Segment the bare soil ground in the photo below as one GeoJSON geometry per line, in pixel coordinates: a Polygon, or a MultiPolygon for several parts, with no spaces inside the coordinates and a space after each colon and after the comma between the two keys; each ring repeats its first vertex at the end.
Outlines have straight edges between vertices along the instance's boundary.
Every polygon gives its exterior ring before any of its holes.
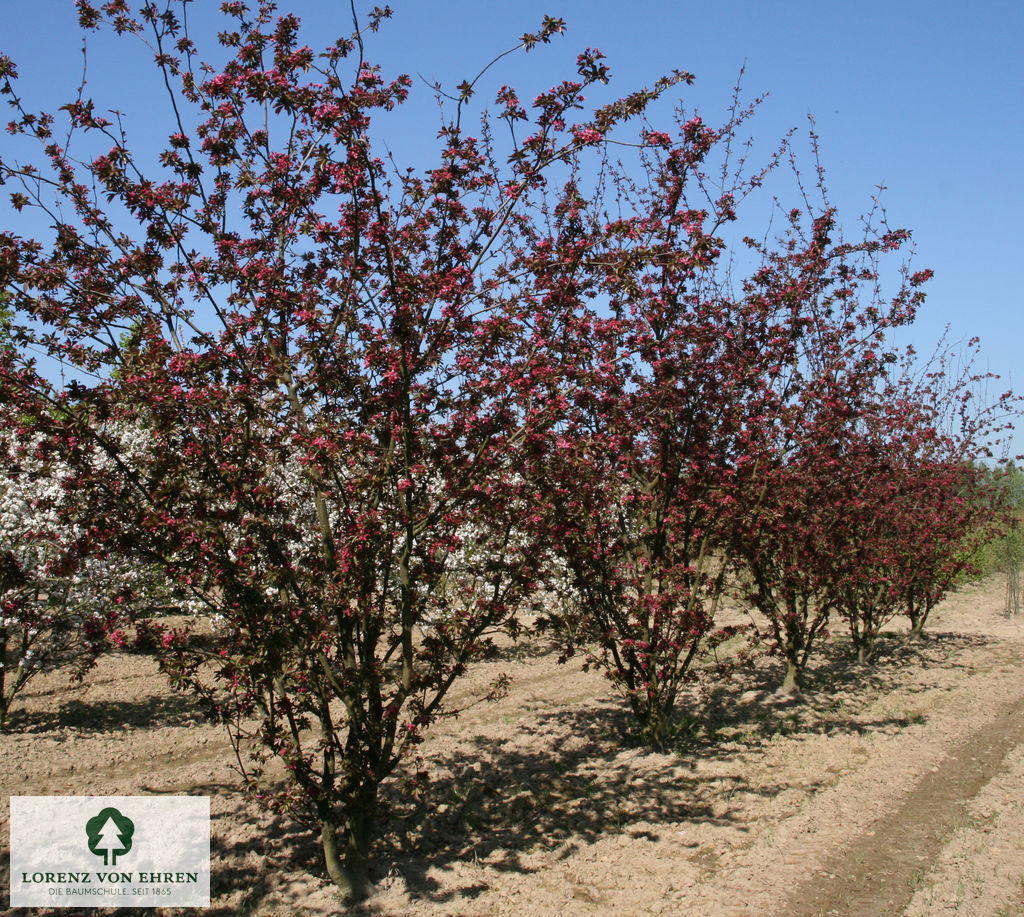
{"type": "MultiPolygon", "coordinates": [[[[1004,582],[996,578],[960,590],[935,611],[928,639],[915,645],[889,634],[870,669],[851,663],[842,637],[822,645],[803,703],[779,703],[770,692],[780,672],[770,659],[691,703],[702,718],[686,748],[671,756],[623,746],[625,709],[599,674],[582,672],[575,661],[561,666],[544,642],[527,641],[474,671],[462,689],[472,693],[506,671],[514,680],[505,700],[476,706],[435,728],[421,750],[432,779],[426,798],[397,798],[394,817],[385,825],[375,866],[378,893],[354,914],[406,917],[453,915],[666,915],[811,917],[815,915],[1024,915],[1024,621],[1002,615],[1004,582]]],[[[258,809],[238,791],[228,743],[220,728],[204,722],[188,698],[170,692],[151,660],[128,654],[106,657],[81,687],[56,674],[31,685],[0,744],[0,841],[7,870],[7,796],[198,793],[212,797],[213,915],[324,915],[345,913],[325,879],[315,841],[305,829],[258,809]]]]}

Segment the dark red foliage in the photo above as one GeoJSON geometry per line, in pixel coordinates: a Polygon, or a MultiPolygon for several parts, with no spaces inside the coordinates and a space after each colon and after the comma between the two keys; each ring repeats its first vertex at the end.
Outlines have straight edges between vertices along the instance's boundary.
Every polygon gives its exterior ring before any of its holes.
{"type": "MultiPolygon", "coordinates": [[[[168,88],[175,113],[157,166],[147,162],[84,95],[63,108],[67,127],[22,107],[10,61],[0,62],[0,90],[15,111],[8,133],[30,151],[25,161],[3,154],[0,182],[16,187],[15,208],[42,208],[54,223],[53,237],[39,241],[0,231],[0,277],[13,313],[12,336],[18,355],[0,374],[3,396],[50,438],[65,460],[83,469],[94,510],[116,525],[112,547],[163,568],[177,584],[191,589],[221,621],[212,649],[172,634],[160,642],[164,664],[179,683],[200,693],[233,730],[241,769],[259,794],[264,761],[279,758],[290,778],[275,801],[318,826],[331,878],[355,898],[366,892],[366,856],[377,817],[377,788],[447,707],[445,694],[469,663],[489,652],[497,629],[516,629],[515,613],[531,603],[542,554],[528,550],[516,527],[533,502],[523,473],[528,444],[556,421],[543,323],[544,256],[534,250],[537,203],[553,169],[570,175],[581,153],[686,75],[678,75],[584,117],[583,94],[608,74],[596,50],[580,55],[577,74],[537,97],[529,111],[506,86],[497,103],[518,137],[503,150],[487,127],[475,138],[462,125],[475,82],[463,84],[435,143],[435,167],[397,172],[374,147],[375,125],[410,94],[409,76],[387,79],[365,54],[364,38],[387,14],[319,53],[301,43],[297,17],[276,15],[273,2],[224,4],[223,66],[202,65],[178,4],[80,3],[81,26],[146,37],[168,88]],[[62,362],[74,381],[60,386],[32,361],[39,352],[62,362]],[[69,154],[66,136],[97,153],[84,164],[69,154]]],[[[528,50],[562,30],[550,17],[519,44],[528,50]]]]}

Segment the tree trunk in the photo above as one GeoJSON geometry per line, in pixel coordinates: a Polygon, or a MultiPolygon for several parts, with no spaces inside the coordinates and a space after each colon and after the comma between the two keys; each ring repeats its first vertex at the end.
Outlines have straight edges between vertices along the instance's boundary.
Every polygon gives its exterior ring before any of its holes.
{"type": "Polygon", "coordinates": [[[907,613],[911,626],[907,639],[911,641],[920,640],[922,637],[924,624],[930,608],[926,607],[922,609],[921,605],[912,594],[907,601],[907,613]]]}
{"type": "Polygon", "coordinates": [[[793,660],[788,659],[785,677],[775,693],[780,696],[794,696],[801,693],[803,672],[800,666],[793,660]]]}
{"type": "Polygon", "coordinates": [[[865,665],[869,663],[872,654],[874,641],[865,638],[857,643],[857,660],[858,664],[865,665]]]}
{"type": "Polygon", "coordinates": [[[655,704],[648,704],[641,721],[644,744],[653,751],[661,753],[668,752],[671,747],[673,734],[671,716],[666,714],[655,704]]]}
{"type": "Polygon", "coordinates": [[[372,891],[368,870],[370,845],[375,824],[376,808],[376,787],[361,789],[347,808],[348,813],[345,819],[343,832],[340,837],[333,811],[330,806],[321,807],[319,814],[321,823],[321,840],[325,863],[328,874],[347,902],[354,903],[366,899],[372,891]]]}
{"type": "Polygon", "coordinates": [[[912,625],[907,638],[912,641],[919,641],[925,639],[924,631],[924,627],[926,619],[926,615],[920,615],[911,621],[912,625]]]}
{"type": "Polygon", "coordinates": [[[355,901],[360,900],[359,891],[362,887],[364,894],[360,897],[365,898],[365,876],[361,882],[357,877],[351,876],[341,858],[338,844],[337,829],[330,815],[326,819],[321,815],[321,840],[326,869],[331,879],[347,901],[355,901]]]}

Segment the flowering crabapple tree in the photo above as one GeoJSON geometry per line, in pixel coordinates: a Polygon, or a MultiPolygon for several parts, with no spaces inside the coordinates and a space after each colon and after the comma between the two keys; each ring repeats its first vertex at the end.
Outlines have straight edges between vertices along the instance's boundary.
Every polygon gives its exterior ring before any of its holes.
{"type": "Polygon", "coordinates": [[[970,357],[956,366],[950,353],[931,360],[923,373],[913,373],[909,361],[879,389],[877,410],[860,425],[862,443],[871,460],[856,485],[857,495],[834,537],[844,543],[844,574],[840,579],[839,608],[848,625],[859,661],[870,659],[882,627],[899,614],[909,618],[911,637],[920,637],[930,611],[962,575],[972,572],[972,556],[1011,522],[1012,513],[983,461],[990,458],[1019,410],[1019,400],[1010,391],[986,400],[983,387],[992,377],[972,372],[970,357]]]}
{"type": "MultiPolygon", "coordinates": [[[[363,46],[390,11],[374,10],[367,25],[318,54],[300,42],[300,22],[268,2],[225,2],[219,65],[202,63],[180,3],[77,2],[82,25],[144,40],[167,87],[170,130],[155,164],[83,94],[64,108],[69,124],[27,110],[18,94],[14,63],[0,57],[0,89],[13,107],[12,138],[42,152],[41,160],[5,153],[0,170],[16,208],[42,210],[54,227],[48,240],[0,233],[0,273],[12,310],[17,354],[0,377],[3,393],[80,475],[93,507],[118,530],[117,545],[194,592],[224,622],[210,651],[176,631],[163,634],[164,663],[180,685],[199,692],[231,728],[240,768],[256,793],[316,826],[331,879],[351,898],[364,897],[381,784],[441,715],[449,688],[532,597],[541,555],[525,550],[516,528],[532,498],[524,469],[559,410],[550,382],[544,321],[545,254],[534,247],[539,195],[562,196],[548,176],[572,177],[581,154],[683,77],[679,75],[584,115],[583,92],[608,74],[595,50],[580,55],[577,74],[524,105],[507,85],[497,93],[498,118],[512,129],[505,149],[485,122],[477,139],[463,126],[477,83],[466,81],[447,101],[433,168],[400,170],[376,152],[377,129],[410,92],[410,78],[384,79],[363,46]],[[32,360],[40,350],[77,374],[68,386],[54,384],[32,360]],[[284,789],[262,777],[273,760],[283,766],[284,789]],[[115,432],[139,430],[143,444],[125,450],[115,432]]],[[[561,31],[562,22],[550,18],[518,45],[527,51],[561,31]]]]}
{"type": "Polygon", "coordinates": [[[960,580],[979,574],[978,557],[992,543],[1017,527],[1014,491],[1005,485],[1013,480],[1013,465],[1000,462],[994,470],[987,465],[1001,449],[1020,412],[1020,398],[1007,391],[991,399],[984,394],[994,376],[973,371],[979,341],[969,341],[966,359],[948,352],[931,360],[935,367],[914,385],[906,373],[902,385],[914,391],[914,400],[927,411],[936,435],[918,446],[918,456],[906,487],[911,496],[897,519],[908,528],[903,537],[904,589],[902,613],[908,617],[911,638],[921,637],[931,610],[960,580]]]}
{"type": "Polygon", "coordinates": [[[911,322],[924,297],[922,287],[931,272],[904,273],[893,298],[883,301],[878,283],[880,257],[898,251],[908,234],[866,222],[865,236],[853,244],[839,238],[834,211],[828,207],[817,216],[791,212],[788,234],[774,252],[758,244],[763,264],[746,284],[746,295],[756,298],[783,295],[800,304],[795,319],[802,329],[789,362],[774,372],[771,384],[777,395],[777,410],[750,452],[757,459],[746,464],[740,473],[742,494],[732,542],[741,594],[765,619],[773,650],[787,665],[778,693],[799,693],[815,640],[824,632],[839,601],[839,581],[851,567],[834,542],[835,532],[845,528],[862,502],[861,481],[882,472],[871,453],[860,450],[857,429],[876,408],[878,392],[894,356],[886,352],[886,334],[895,327],[911,322]]]}
{"type": "MultiPolygon", "coordinates": [[[[1016,399],[1008,392],[986,405],[976,399],[976,387],[983,379],[966,371],[951,374],[948,359],[931,362],[915,379],[913,352],[902,358],[882,352],[884,328],[910,317],[921,300],[920,285],[928,274],[909,275],[910,298],[897,297],[887,314],[873,308],[869,320],[833,325],[840,333],[828,347],[820,331],[810,336],[817,354],[831,354],[829,361],[806,359],[804,366],[819,368],[798,387],[799,397],[786,440],[791,444],[749,484],[757,493],[748,525],[736,532],[746,596],[768,621],[775,648],[788,663],[781,693],[798,692],[813,642],[836,612],[846,621],[859,662],[868,662],[882,628],[900,613],[910,618],[912,634],[919,634],[928,612],[968,567],[973,550],[994,536],[1005,519],[996,490],[984,485],[991,477],[976,460],[988,455],[1016,410],[1016,399]],[[883,317],[873,335],[862,332],[883,317]]],[[[872,282],[876,272],[872,267],[860,276],[872,282]]]]}
{"type": "MultiPolygon", "coordinates": [[[[889,442],[864,440],[849,450],[870,463],[842,494],[846,507],[842,520],[829,533],[829,547],[837,558],[836,607],[849,629],[853,649],[860,664],[870,661],[883,627],[903,611],[921,616],[945,593],[940,584],[941,564],[918,571],[913,561],[927,562],[938,550],[938,543],[950,533],[944,524],[939,532],[921,535],[916,526],[933,509],[971,497],[957,492],[956,484],[964,479],[953,469],[929,464],[919,465],[889,442]],[[928,549],[903,543],[904,536],[923,536],[928,549]],[[919,484],[936,493],[921,492],[919,484]],[[915,497],[925,500],[924,505],[916,504],[915,497]]],[[[961,553],[967,530],[955,529],[951,549],[961,553]]]]}
{"type": "Polygon", "coordinates": [[[781,149],[760,173],[745,176],[729,164],[729,150],[739,128],[753,110],[734,107],[729,121],[717,130],[680,111],[675,138],[663,132],[648,132],[639,170],[609,163],[607,180],[615,189],[615,214],[580,203],[564,212],[553,248],[572,251],[589,226],[594,239],[575,282],[582,305],[566,326],[575,345],[567,345],[568,365],[559,375],[565,396],[565,422],[551,433],[538,494],[545,535],[557,556],[574,600],[547,617],[565,637],[567,654],[581,644],[629,702],[643,742],[656,749],[670,748],[679,725],[675,708],[682,686],[694,676],[694,660],[728,634],[714,632],[714,615],[724,588],[738,469],[749,461],[756,429],[773,418],[778,398],[770,383],[774,369],[791,362],[795,339],[800,336],[799,313],[785,296],[733,297],[718,262],[725,246],[719,235],[736,217],[736,208],[775,165],[781,149]],[[714,187],[708,175],[721,169],[727,180],[714,187]],[[587,306],[587,296],[595,296],[602,307],[587,306]],[[710,164],[719,151],[725,166],[710,164]]]}

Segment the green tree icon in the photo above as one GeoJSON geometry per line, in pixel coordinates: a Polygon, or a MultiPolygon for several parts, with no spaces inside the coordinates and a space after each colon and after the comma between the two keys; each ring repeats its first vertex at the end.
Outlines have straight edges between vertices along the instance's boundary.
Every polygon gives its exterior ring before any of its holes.
{"type": "Polygon", "coordinates": [[[86,830],[89,841],[88,846],[90,851],[98,856],[102,855],[106,866],[116,865],[116,858],[126,853],[131,849],[134,830],[134,823],[115,808],[109,807],[103,809],[86,823],[86,830]]]}

